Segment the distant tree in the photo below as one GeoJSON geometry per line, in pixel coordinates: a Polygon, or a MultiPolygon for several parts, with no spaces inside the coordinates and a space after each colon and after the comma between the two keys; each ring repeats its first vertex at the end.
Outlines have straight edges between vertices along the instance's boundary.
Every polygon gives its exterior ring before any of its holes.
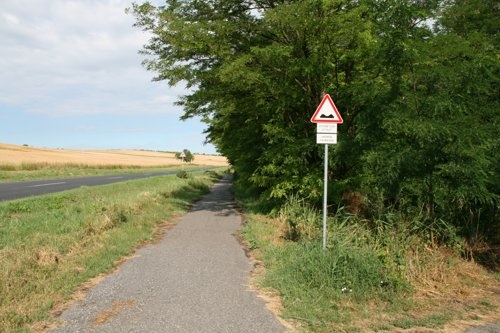
{"type": "Polygon", "coordinates": [[[175,157],[178,159],[182,159],[186,162],[190,163],[190,162],[194,161],[194,155],[187,149],[185,149],[181,152],[177,152],[175,153],[175,157]],[[184,157],[183,158],[181,153],[184,153],[184,157]]]}

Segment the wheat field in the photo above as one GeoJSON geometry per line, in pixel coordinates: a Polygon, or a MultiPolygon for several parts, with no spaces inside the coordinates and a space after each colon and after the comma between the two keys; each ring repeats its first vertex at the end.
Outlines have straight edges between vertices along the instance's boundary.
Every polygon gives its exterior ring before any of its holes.
{"type": "MultiPolygon", "coordinates": [[[[46,164],[77,164],[93,166],[117,165],[150,167],[155,166],[180,165],[181,161],[175,158],[174,153],[137,150],[77,150],[57,149],[39,148],[0,143],[0,164],[14,165],[43,163],[46,164]]],[[[216,166],[228,166],[227,160],[224,156],[194,154],[194,164],[216,166]]]]}

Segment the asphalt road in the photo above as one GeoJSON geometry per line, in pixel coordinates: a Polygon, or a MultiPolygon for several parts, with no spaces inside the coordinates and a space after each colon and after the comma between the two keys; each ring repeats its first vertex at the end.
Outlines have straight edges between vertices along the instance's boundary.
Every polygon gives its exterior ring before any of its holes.
{"type": "Polygon", "coordinates": [[[56,333],[69,332],[236,332],[284,332],[284,328],[272,313],[266,308],[264,303],[249,286],[249,277],[252,266],[235,236],[241,225],[241,215],[234,209],[232,198],[229,192],[230,179],[226,178],[213,187],[212,191],[196,204],[188,214],[184,216],[174,228],[168,231],[159,243],[143,247],[117,271],[89,290],[84,299],[73,305],[61,315],[64,325],[50,332],[56,333]]]}
{"type": "MultiPolygon", "coordinates": [[[[67,190],[77,188],[84,186],[94,186],[149,177],[175,174],[179,170],[174,170],[172,171],[159,172],[128,174],[120,174],[104,176],[81,177],[71,178],[62,178],[46,180],[20,182],[0,183],[0,201],[10,200],[45,194],[67,190]]],[[[216,168],[214,167],[208,168],[192,169],[188,171],[203,171],[216,168]]]]}

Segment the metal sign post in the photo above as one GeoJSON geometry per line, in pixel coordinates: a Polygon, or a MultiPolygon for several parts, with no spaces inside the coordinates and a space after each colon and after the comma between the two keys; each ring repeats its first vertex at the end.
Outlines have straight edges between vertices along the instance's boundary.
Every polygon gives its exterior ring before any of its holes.
{"type": "Polygon", "coordinates": [[[330,96],[326,94],[311,119],[311,122],[317,123],[317,144],[325,144],[324,169],[324,182],[323,205],[323,249],[325,252],[327,245],[327,205],[328,183],[328,144],[337,144],[337,124],[344,122],[334,103],[330,96]]]}
{"type": "Polygon", "coordinates": [[[327,200],[328,176],[327,178],[328,172],[328,144],[325,144],[324,170],[324,183],[323,204],[323,250],[326,250],[327,230],[327,200]]]}
{"type": "Polygon", "coordinates": [[[186,153],[185,155],[184,151],[182,151],[179,156],[181,157],[181,169],[184,170],[184,158],[186,157],[186,153]]]}

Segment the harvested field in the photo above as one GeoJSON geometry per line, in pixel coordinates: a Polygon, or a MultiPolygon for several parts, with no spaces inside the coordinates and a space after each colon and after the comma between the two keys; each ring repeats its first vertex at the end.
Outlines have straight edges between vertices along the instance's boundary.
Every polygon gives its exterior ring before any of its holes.
{"type": "MultiPolygon", "coordinates": [[[[45,163],[52,164],[78,164],[96,166],[114,165],[141,166],[148,167],[157,166],[176,165],[181,164],[179,160],[175,158],[174,153],[134,150],[76,150],[56,149],[38,148],[0,143],[0,164],[16,165],[45,163]]],[[[216,166],[224,166],[228,165],[226,158],[222,156],[195,154],[194,164],[216,166]]]]}

